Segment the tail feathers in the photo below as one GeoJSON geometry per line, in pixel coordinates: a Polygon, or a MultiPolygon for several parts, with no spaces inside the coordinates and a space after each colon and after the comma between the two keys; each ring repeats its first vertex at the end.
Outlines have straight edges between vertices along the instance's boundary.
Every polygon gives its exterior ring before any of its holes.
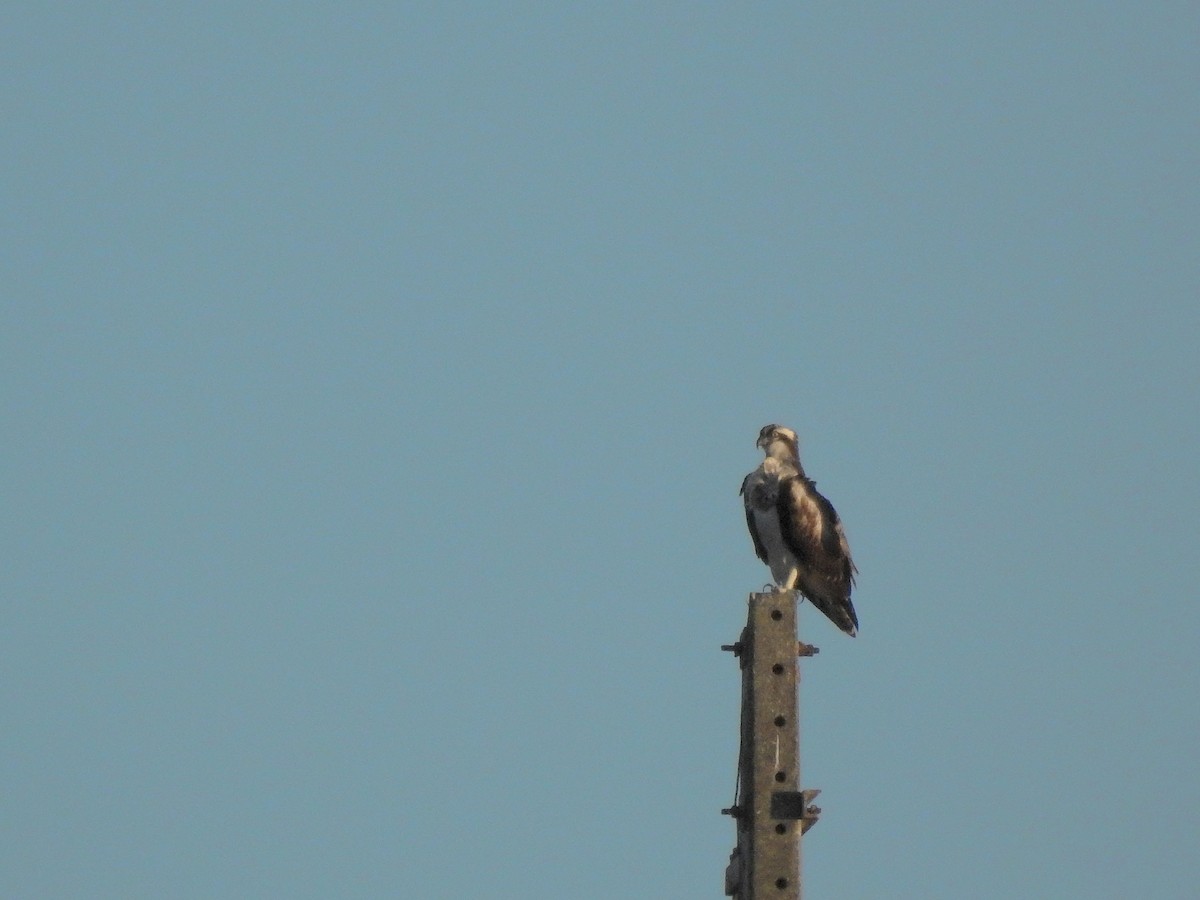
{"type": "Polygon", "coordinates": [[[858,628],[858,619],[852,603],[849,597],[839,598],[831,600],[817,596],[805,594],[810,603],[828,618],[842,631],[852,637],[857,636],[858,628]]]}

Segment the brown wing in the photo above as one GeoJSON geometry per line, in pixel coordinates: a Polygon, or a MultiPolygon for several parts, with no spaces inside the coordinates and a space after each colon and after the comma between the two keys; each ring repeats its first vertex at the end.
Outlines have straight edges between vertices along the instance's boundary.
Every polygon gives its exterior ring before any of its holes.
{"type": "Polygon", "coordinates": [[[744,480],[739,492],[743,497],[746,521],[756,554],[762,562],[768,563],[767,552],[758,531],[752,506],[750,493],[747,489],[748,484],[755,473],[751,472],[744,480]]]}
{"type": "Polygon", "coordinates": [[[779,493],[778,506],[783,539],[800,564],[799,590],[844,632],[855,635],[859,624],[850,598],[855,569],[840,520],[831,503],[816,490],[815,483],[802,475],[785,480],[779,493]]]}

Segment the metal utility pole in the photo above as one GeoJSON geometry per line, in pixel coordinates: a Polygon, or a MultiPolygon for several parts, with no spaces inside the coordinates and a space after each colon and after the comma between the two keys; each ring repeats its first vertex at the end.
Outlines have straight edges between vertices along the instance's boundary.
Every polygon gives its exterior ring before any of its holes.
{"type": "Polygon", "coordinates": [[[740,900],[800,900],[802,894],[801,875],[801,837],[816,820],[821,810],[810,803],[820,791],[801,790],[798,717],[799,656],[809,657],[818,652],[817,648],[797,642],[797,593],[790,591],[750,594],[747,624],[738,643],[721,647],[734,653],[741,663],[742,694],[737,796],[733,807],[722,811],[734,817],[737,824],[737,843],[726,872],[725,894],[740,900]]]}

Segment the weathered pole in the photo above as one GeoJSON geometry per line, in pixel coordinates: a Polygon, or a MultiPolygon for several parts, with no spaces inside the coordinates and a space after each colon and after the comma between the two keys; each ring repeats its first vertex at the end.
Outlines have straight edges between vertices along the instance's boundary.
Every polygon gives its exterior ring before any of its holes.
{"type": "Polygon", "coordinates": [[[801,873],[801,836],[815,822],[820,810],[809,803],[819,791],[801,791],[798,714],[799,656],[813,656],[817,649],[797,642],[797,593],[790,591],[750,594],[747,624],[738,643],[721,648],[733,651],[742,665],[742,691],[738,791],[734,806],[723,811],[733,816],[737,824],[737,841],[726,875],[725,893],[739,900],[800,900],[802,894],[801,873]]]}

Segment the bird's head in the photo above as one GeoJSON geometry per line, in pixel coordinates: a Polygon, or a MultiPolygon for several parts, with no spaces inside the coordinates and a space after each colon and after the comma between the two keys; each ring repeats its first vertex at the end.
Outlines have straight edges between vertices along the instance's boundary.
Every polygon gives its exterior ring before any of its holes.
{"type": "Polygon", "coordinates": [[[795,431],[787,427],[775,424],[768,424],[761,429],[756,445],[764,451],[768,457],[784,457],[798,459],[798,437],[795,431]]]}

